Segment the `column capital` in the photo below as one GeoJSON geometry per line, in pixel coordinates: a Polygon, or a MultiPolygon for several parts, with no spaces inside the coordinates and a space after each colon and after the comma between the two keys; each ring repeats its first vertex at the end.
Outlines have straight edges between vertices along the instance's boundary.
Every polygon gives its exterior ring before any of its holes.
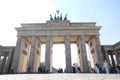
{"type": "Polygon", "coordinates": [[[80,35],[80,38],[84,38],[86,36],[84,35],[80,35]]]}
{"type": "Polygon", "coordinates": [[[17,35],[16,37],[23,37],[21,35],[17,35]]]}
{"type": "Polygon", "coordinates": [[[96,35],[92,35],[95,36],[100,36],[100,34],[94,34],[96,35]]]}
{"type": "Polygon", "coordinates": [[[70,37],[71,36],[67,35],[65,37],[65,44],[66,42],[66,41],[70,39],[70,37]]]}
{"type": "Polygon", "coordinates": [[[38,37],[36,35],[32,35],[31,37],[38,37]]]}

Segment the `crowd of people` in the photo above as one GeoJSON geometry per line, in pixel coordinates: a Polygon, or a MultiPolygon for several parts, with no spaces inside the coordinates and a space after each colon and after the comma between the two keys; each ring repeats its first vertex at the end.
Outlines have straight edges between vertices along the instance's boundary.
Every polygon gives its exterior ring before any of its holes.
{"type": "MultiPolygon", "coordinates": [[[[115,73],[119,74],[120,72],[120,64],[116,65],[110,65],[107,61],[106,59],[103,64],[104,65],[100,65],[96,63],[94,68],[91,68],[90,66],[88,74],[89,73],[107,73],[107,74],[111,73],[115,73]]],[[[50,70],[48,69],[43,65],[39,67],[38,68],[38,73],[49,73],[50,70]]],[[[75,64],[73,64],[72,69],[72,71],[70,72],[75,73],[81,73],[81,70],[79,66],[75,64]]],[[[62,73],[66,72],[66,68],[64,71],[62,68],[57,69],[59,70],[56,69],[56,73],[62,73]]],[[[9,72],[9,73],[14,74],[15,72],[14,68],[12,66],[9,72]]],[[[28,67],[27,73],[32,73],[31,68],[32,67],[28,67]]]]}
{"type": "Polygon", "coordinates": [[[73,64],[72,68],[72,72],[75,73],[80,73],[81,71],[79,66],[75,64],[73,64]]]}
{"type": "Polygon", "coordinates": [[[59,73],[63,73],[63,69],[61,68],[60,68],[56,71],[59,73]]]}
{"type": "Polygon", "coordinates": [[[111,73],[115,73],[119,74],[120,72],[120,64],[116,65],[110,65],[107,61],[106,59],[103,64],[104,65],[100,65],[96,63],[94,68],[90,68],[90,72],[93,73],[107,73],[107,74],[111,73]]]}

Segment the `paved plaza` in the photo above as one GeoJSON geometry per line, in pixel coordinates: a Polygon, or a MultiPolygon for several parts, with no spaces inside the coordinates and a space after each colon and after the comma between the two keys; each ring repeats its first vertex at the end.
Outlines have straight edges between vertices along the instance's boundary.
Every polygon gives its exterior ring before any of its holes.
{"type": "Polygon", "coordinates": [[[120,74],[87,74],[89,73],[83,74],[79,74],[75,73],[77,74],[71,74],[73,73],[69,74],[65,73],[66,74],[12,74],[4,75],[0,75],[0,80],[120,80],[120,74]]]}

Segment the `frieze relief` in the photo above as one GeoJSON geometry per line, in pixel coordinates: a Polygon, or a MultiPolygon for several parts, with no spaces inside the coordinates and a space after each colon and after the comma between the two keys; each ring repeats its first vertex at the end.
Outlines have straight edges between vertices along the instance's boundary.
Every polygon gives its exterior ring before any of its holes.
{"type": "Polygon", "coordinates": [[[18,35],[25,36],[37,35],[38,36],[43,35],[47,36],[45,35],[83,35],[81,34],[90,35],[95,35],[99,33],[98,30],[42,30],[38,31],[22,31],[18,32],[18,35]]]}

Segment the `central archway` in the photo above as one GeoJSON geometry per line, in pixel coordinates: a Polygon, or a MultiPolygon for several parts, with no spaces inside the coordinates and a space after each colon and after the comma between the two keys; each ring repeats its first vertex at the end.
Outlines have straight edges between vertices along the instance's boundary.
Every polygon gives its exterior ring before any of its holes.
{"type": "MultiPolygon", "coordinates": [[[[66,67],[65,63],[66,65],[65,57],[65,45],[63,44],[53,44],[53,55],[52,64],[53,68],[54,68],[58,70],[60,68],[62,68],[64,70],[66,67]]],[[[53,70],[54,73],[54,69],[53,70]]]]}

